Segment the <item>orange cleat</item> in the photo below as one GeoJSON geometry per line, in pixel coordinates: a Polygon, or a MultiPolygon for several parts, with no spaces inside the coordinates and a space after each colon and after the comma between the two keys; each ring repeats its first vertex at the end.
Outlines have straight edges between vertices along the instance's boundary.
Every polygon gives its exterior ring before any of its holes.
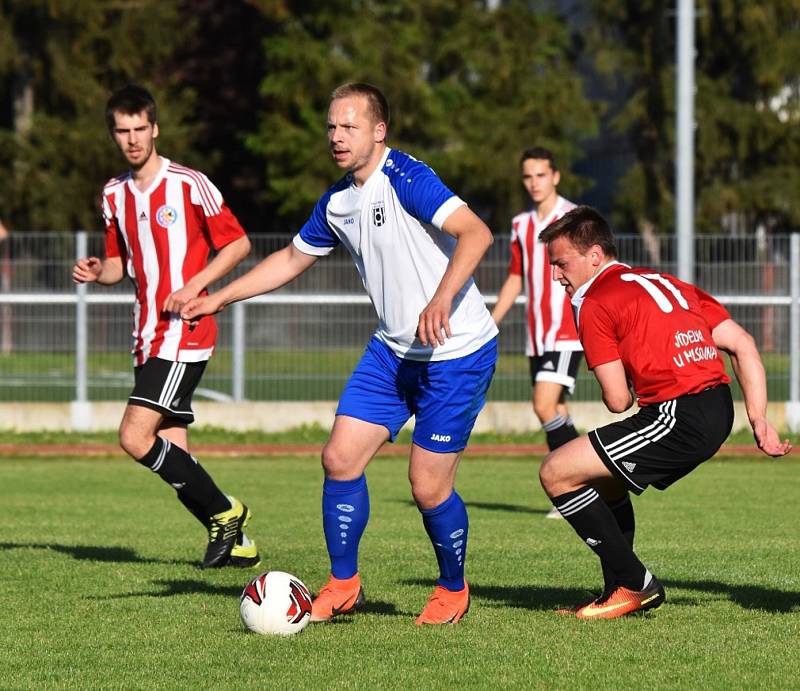
{"type": "Polygon", "coordinates": [[[579,603],[571,606],[559,608],[555,610],[555,613],[561,615],[576,615],[578,611],[584,607],[593,603],[603,596],[602,595],[590,594],[590,597],[584,599],[579,603]]]}
{"type": "Polygon", "coordinates": [[[469,589],[465,580],[465,587],[459,591],[451,591],[437,584],[435,589],[424,609],[416,620],[416,625],[433,624],[455,624],[468,612],[470,603],[469,589]]]}
{"type": "Polygon", "coordinates": [[[350,614],[364,607],[365,601],[360,575],[358,573],[347,579],[339,579],[330,574],[329,580],[312,603],[311,622],[322,622],[329,621],[337,615],[350,614]]]}
{"type": "Polygon", "coordinates": [[[580,619],[610,619],[658,608],[665,600],[665,593],[663,588],[654,576],[648,586],[643,591],[634,591],[622,586],[618,587],[607,597],[603,599],[599,598],[595,601],[580,608],[575,614],[580,619]]]}

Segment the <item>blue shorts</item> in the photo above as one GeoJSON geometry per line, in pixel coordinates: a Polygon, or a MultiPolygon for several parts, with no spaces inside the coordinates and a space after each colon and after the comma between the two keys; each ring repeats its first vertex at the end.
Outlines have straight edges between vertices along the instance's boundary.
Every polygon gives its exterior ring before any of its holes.
{"type": "Polygon", "coordinates": [[[485,396],[494,373],[497,359],[497,339],[493,339],[474,352],[461,358],[439,361],[418,361],[399,358],[385,343],[373,337],[345,387],[335,414],[348,416],[387,427],[391,442],[411,416],[416,416],[413,443],[423,448],[438,453],[457,452],[465,448],[476,419],[485,402],[485,396]]]}

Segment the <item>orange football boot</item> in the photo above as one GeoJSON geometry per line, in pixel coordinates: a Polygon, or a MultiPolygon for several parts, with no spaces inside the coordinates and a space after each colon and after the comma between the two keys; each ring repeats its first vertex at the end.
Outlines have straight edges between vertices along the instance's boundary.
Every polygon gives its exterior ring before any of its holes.
{"type": "Polygon", "coordinates": [[[658,608],[665,600],[665,593],[663,587],[654,576],[651,581],[643,591],[634,591],[622,586],[617,587],[606,599],[599,598],[595,601],[580,608],[575,614],[580,619],[610,619],[658,608]]]}
{"type": "Polygon", "coordinates": [[[470,603],[469,589],[465,580],[465,587],[459,591],[451,591],[439,585],[435,587],[434,591],[422,612],[416,620],[416,625],[433,624],[455,624],[468,612],[470,603]]]}
{"type": "Polygon", "coordinates": [[[321,622],[330,621],[334,616],[352,613],[363,608],[365,601],[360,575],[358,573],[347,579],[338,579],[331,574],[327,583],[320,591],[318,596],[313,600],[310,622],[321,622]]]}

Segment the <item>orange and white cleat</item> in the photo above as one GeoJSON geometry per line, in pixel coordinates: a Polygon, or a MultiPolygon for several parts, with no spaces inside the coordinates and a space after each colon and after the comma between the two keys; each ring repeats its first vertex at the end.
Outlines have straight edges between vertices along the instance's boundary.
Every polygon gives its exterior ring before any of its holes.
{"type": "Polygon", "coordinates": [[[580,619],[610,619],[658,608],[665,600],[665,593],[663,588],[656,578],[652,577],[647,587],[641,591],[634,591],[622,586],[617,587],[608,597],[598,599],[578,609],[574,614],[580,619]]]}
{"type": "Polygon", "coordinates": [[[339,579],[330,574],[329,580],[312,603],[312,611],[310,622],[324,622],[329,621],[335,616],[353,613],[363,608],[365,601],[360,575],[358,573],[347,579],[339,579]]]}
{"type": "Polygon", "coordinates": [[[468,612],[470,603],[469,588],[465,580],[464,588],[459,591],[451,591],[437,584],[435,589],[424,609],[416,620],[416,625],[435,624],[455,624],[468,612]]]}

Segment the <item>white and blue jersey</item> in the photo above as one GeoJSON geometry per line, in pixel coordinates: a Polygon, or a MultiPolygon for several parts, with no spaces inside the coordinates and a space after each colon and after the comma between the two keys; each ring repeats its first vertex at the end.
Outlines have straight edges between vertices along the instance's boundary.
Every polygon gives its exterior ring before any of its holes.
{"type": "Polygon", "coordinates": [[[400,151],[387,148],[378,167],[360,188],[349,174],[331,187],[319,200],[311,216],[293,240],[295,246],[304,253],[316,256],[327,256],[341,241],[351,254],[364,286],[380,318],[375,336],[402,359],[429,361],[448,360],[463,357],[476,351],[496,336],[498,330],[472,278],[467,281],[454,299],[450,322],[452,336],[435,349],[421,343],[416,334],[420,314],[433,297],[453,254],[457,239],[442,231],[442,225],[452,212],[464,204],[427,165],[400,151]]]}

